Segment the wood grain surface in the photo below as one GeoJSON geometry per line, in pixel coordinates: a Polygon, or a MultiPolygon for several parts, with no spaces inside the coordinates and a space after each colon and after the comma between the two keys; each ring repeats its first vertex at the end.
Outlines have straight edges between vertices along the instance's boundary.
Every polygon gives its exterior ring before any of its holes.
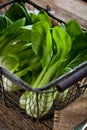
{"type": "Polygon", "coordinates": [[[59,18],[66,22],[67,21],[69,21],[71,19],[76,19],[80,24],[83,28],[87,28],[87,3],[82,1],[83,0],[51,0],[53,1],[49,0],[44,0],[46,1],[40,0],[32,0],[41,6],[45,8],[46,8],[47,4],[48,5],[50,6],[52,11],[54,11],[54,15],[59,18]]]}

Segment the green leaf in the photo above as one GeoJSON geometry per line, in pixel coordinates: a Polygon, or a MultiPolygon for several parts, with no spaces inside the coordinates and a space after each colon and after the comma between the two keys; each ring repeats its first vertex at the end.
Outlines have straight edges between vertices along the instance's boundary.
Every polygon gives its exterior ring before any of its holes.
{"type": "Polygon", "coordinates": [[[0,32],[6,28],[13,23],[12,22],[10,19],[3,15],[0,15],[0,32]]]}
{"type": "Polygon", "coordinates": [[[39,22],[33,25],[31,33],[31,39],[33,51],[35,52],[35,54],[39,56],[41,60],[42,66],[44,67],[48,64],[52,57],[52,39],[50,31],[50,28],[47,22],[40,21],[42,22],[39,22]]]}
{"type": "Polygon", "coordinates": [[[60,71],[63,66],[63,65],[67,59],[66,58],[68,53],[70,52],[72,43],[71,40],[70,36],[68,35],[66,31],[57,26],[55,27],[54,27],[52,35],[54,39],[55,43],[57,47],[57,53],[53,55],[53,56],[49,64],[49,66],[44,75],[44,76],[40,82],[38,86],[41,87],[47,84],[53,79],[54,79],[54,77],[57,71],[60,71]]]}
{"type": "Polygon", "coordinates": [[[83,62],[87,60],[87,32],[85,32],[81,34],[73,41],[71,50],[67,58],[68,58],[68,66],[69,68],[73,68],[83,62]]]}
{"type": "Polygon", "coordinates": [[[16,69],[17,71],[17,69],[19,65],[19,61],[17,56],[12,54],[6,54],[8,55],[4,55],[0,57],[0,66],[2,66],[9,71],[13,73],[16,69]]]}
{"type": "Polygon", "coordinates": [[[28,42],[31,42],[31,32],[32,26],[30,24],[29,26],[25,26],[20,28],[17,33],[17,36],[14,38],[17,40],[28,42]]]}
{"type": "MultiPolygon", "coordinates": [[[[8,39],[10,37],[12,36],[10,35],[14,33],[15,35],[16,33],[19,29],[25,25],[25,18],[21,18],[23,19],[18,20],[9,26],[1,32],[0,31],[0,36],[1,34],[3,38],[4,37],[5,40],[6,38],[6,36],[9,35],[8,39]]],[[[0,39],[1,41],[1,36],[0,39]]]]}
{"type": "Polygon", "coordinates": [[[10,6],[10,7],[6,12],[6,16],[12,20],[14,22],[20,19],[25,18],[26,18],[26,24],[29,24],[26,14],[26,11],[25,10],[20,4],[16,3],[10,6]]]}
{"type": "Polygon", "coordinates": [[[58,55],[60,55],[60,57],[62,57],[66,56],[69,52],[71,48],[72,43],[71,40],[71,39],[67,32],[63,29],[57,26],[55,28],[54,26],[53,33],[53,38],[56,44],[58,55]]]}
{"type": "Polygon", "coordinates": [[[32,24],[36,23],[37,14],[36,16],[36,14],[32,12],[32,14],[30,11],[30,16],[31,22],[32,24]]]}
{"type": "Polygon", "coordinates": [[[82,30],[79,24],[76,20],[70,20],[70,21],[66,23],[66,29],[67,33],[71,36],[72,39],[76,38],[81,32],[82,34],[82,30]]]}
{"type": "Polygon", "coordinates": [[[16,35],[17,37],[17,32],[20,28],[24,26],[25,22],[25,18],[21,19],[15,22],[9,26],[1,32],[0,33],[1,37],[0,35],[0,52],[2,52],[7,45],[12,43],[15,39],[16,35]]]}
{"type": "Polygon", "coordinates": [[[35,22],[43,21],[48,23],[51,28],[52,24],[49,16],[46,12],[47,11],[41,10],[40,11],[37,16],[35,22]]]}

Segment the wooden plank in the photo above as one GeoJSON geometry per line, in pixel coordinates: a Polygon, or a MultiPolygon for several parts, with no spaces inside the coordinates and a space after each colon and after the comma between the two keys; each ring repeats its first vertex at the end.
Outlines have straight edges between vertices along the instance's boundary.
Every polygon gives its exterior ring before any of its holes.
{"type": "MultiPolygon", "coordinates": [[[[53,1],[49,0],[44,1],[42,0],[31,0],[34,2],[37,4],[38,4],[43,7],[46,8],[47,4],[48,5],[50,6],[52,11],[54,11],[54,15],[59,18],[66,22],[72,19],[76,19],[82,27],[87,29],[87,13],[86,15],[87,11],[87,2],[85,2],[81,0],[60,0],[62,1],[58,0],[51,0],[53,1]]],[[[7,0],[0,0],[1,3],[7,0]]]]}
{"type": "Polygon", "coordinates": [[[46,8],[47,4],[48,5],[50,6],[52,11],[54,11],[54,15],[59,18],[66,22],[67,21],[71,20],[72,19],[76,19],[83,28],[87,28],[87,13],[86,15],[87,11],[87,3],[79,0],[61,0],[63,1],[57,0],[48,0],[43,2],[42,0],[41,1],[37,0],[32,0],[41,6],[45,8],[46,8]]]}
{"type": "Polygon", "coordinates": [[[54,2],[56,5],[57,6],[75,15],[80,18],[83,18],[83,20],[87,20],[87,4],[82,4],[82,3],[75,0],[60,0],[62,1],[58,0],[54,0],[54,2]]]}

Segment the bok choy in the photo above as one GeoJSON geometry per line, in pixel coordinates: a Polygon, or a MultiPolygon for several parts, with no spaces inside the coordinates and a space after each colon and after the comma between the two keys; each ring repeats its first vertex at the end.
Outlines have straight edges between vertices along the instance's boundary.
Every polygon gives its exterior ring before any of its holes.
{"type": "MultiPolygon", "coordinates": [[[[32,86],[34,88],[40,88],[44,86],[50,82],[54,76],[56,72],[66,60],[66,57],[69,52],[71,48],[71,39],[69,35],[68,35],[66,31],[58,27],[56,27],[52,30],[50,30],[50,28],[48,24],[44,22],[41,22],[34,24],[32,28],[31,35],[32,36],[31,39],[33,51],[36,52],[34,53],[40,57],[40,61],[42,66],[42,70],[39,75],[35,82],[32,86]],[[56,47],[56,51],[54,54],[53,49],[53,45],[52,38],[54,41],[54,43],[56,47]],[[35,34],[37,33],[38,39],[35,38],[35,34]]],[[[46,94],[43,93],[42,95],[40,94],[39,93],[38,100],[38,109],[37,107],[37,102],[35,102],[36,97],[36,93],[28,91],[27,91],[21,96],[20,101],[20,106],[25,109],[26,109],[27,114],[32,115],[30,116],[36,117],[38,116],[37,113],[38,110],[39,109],[39,116],[42,116],[48,112],[51,108],[54,100],[58,93],[56,93],[53,95],[52,93],[48,93],[46,98],[46,94]]],[[[50,89],[50,91],[54,91],[55,89],[55,87],[54,87],[50,89]]]]}
{"type": "MultiPolygon", "coordinates": [[[[50,82],[57,78],[61,75],[69,71],[81,63],[85,61],[87,61],[87,32],[84,32],[81,28],[77,21],[73,20],[68,21],[66,24],[58,26],[52,26],[51,20],[46,12],[42,10],[37,13],[39,14],[32,13],[28,11],[24,4],[25,3],[19,2],[21,4],[14,4],[7,10],[5,15],[0,17],[0,66],[2,66],[12,73],[16,75],[29,84],[34,89],[42,88],[50,82]],[[16,12],[18,11],[19,13],[16,12]]],[[[27,90],[21,95],[19,100],[19,104],[22,109],[25,109],[26,113],[35,118],[44,116],[46,114],[50,111],[55,100],[60,99],[57,97],[60,97],[63,95],[56,91],[56,86],[52,86],[54,87],[49,88],[49,90],[45,90],[42,92],[32,92],[27,90]]],[[[3,76],[4,85],[4,89],[7,91],[17,91],[20,89],[17,85],[13,85],[11,81],[4,77],[3,76]]],[[[63,99],[67,96],[68,89],[62,94],[64,94],[63,99]]]]}

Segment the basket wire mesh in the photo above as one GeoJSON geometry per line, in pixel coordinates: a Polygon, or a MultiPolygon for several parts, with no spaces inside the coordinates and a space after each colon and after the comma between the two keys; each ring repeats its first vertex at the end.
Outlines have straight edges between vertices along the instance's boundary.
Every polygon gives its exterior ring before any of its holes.
{"type": "MultiPolygon", "coordinates": [[[[44,119],[48,118],[53,115],[55,108],[56,110],[60,110],[62,109],[73,101],[77,98],[82,94],[83,94],[87,87],[86,81],[87,71],[87,62],[86,62],[82,64],[81,65],[70,72],[62,76],[45,86],[39,89],[34,89],[25,82],[16,76],[12,74],[4,68],[2,67],[0,67],[0,99],[1,97],[4,101],[5,105],[11,108],[14,108],[17,112],[18,113],[23,115],[23,116],[31,118],[32,116],[37,119],[44,119]],[[26,111],[20,107],[19,103],[19,99],[20,97],[27,89],[30,93],[29,98],[29,100],[27,100],[27,93],[26,96],[26,101],[27,103],[26,108],[28,112],[29,113],[24,112],[26,111]],[[10,87],[14,89],[14,86],[19,86],[20,90],[11,92],[6,91],[5,88],[6,85],[6,88],[10,88],[10,87]],[[76,79],[78,80],[73,79],[73,78],[78,71],[79,74],[77,75],[81,75],[76,79]],[[64,85],[61,86],[61,82],[63,85],[63,83],[65,84],[64,88],[62,88],[62,92],[59,92],[61,87],[64,85]],[[71,77],[70,83],[67,82],[69,77],[71,77]],[[11,86],[9,86],[9,81],[10,83],[11,86]],[[81,68],[83,70],[80,72],[81,68]],[[54,95],[58,94],[57,95],[57,96],[54,95]],[[40,108],[44,107],[43,108],[43,109],[40,108]],[[32,99],[32,104],[31,102],[32,99]],[[33,113],[32,111],[33,109],[33,113]],[[47,100],[48,99],[50,100],[47,100]],[[50,107],[47,107],[48,106],[50,107]],[[34,113],[36,114],[33,114],[34,113]]],[[[48,12],[49,16],[58,21],[59,22],[63,22],[63,21],[50,14],[49,11],[50,9],[48,5],[46,9],[45,9],[35,4],[31,1],[27,0],[26,3],[26,5],[30,11],[35,11],[35,14],[38,10],[43,9],[48,12]]],[[[11,1],[7,2],[4,4],[0,5],[1,10],[0,11],[1,14],[4,14],[5,12],[9,7],[12,3],[17,2],[16,0],[15,1],[11,1]]]]}

